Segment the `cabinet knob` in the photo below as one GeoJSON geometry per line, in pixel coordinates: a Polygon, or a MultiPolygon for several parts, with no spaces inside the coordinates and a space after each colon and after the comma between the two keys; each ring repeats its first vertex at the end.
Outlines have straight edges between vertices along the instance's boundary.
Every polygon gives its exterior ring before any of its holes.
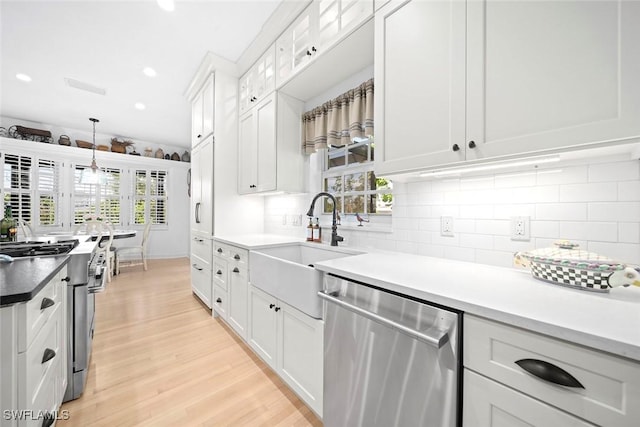
{"type": "Polygon", "coordinates": [[[224,251],[220,248],[218,248],[217,251],[218,253],[222,253],[224,251]]]}
{"type": "Polygon", "coordinates": [[[312,46],[312,50],[311,48],[312,52],[316,52],[317,51],[315,47],[316,46],[312,46]]]}
{"type": "Polygon", "coordinates": [[[68,276],[66,277],[61,279],[61,281],[65,282],[69,282],[70,281],[70,277],[68,276]]]}
{"type": "Polygon", "coordinates": [[[192,265],[196,270],[201,271],[204,269],[199,267],[198,268],[197,264],[192,264],[192,265]]]}
{"type": "Polygon", "coordinates": [[[201,136],[203,135],[199,134],[198,133],[197,138],[201,138],[201,136]]]}
{"type": "Polygon", "coordinates": [[[56,355],[55,351],[49,348],[46,348],[43,355],[42,361],[41,363],[43,364],[54,358],[56,355]]]}
{"type": "Polygon", "coordinates": [[[453,144],[452,149],[455,152],[459,151],[460,149],[459,145],[457,144],[453,144]]]}
{"type": "Polygon", "coordinates": [[[54,305],[56,303],[51,299],[46,297],[44,298],[43,298],[40,309],[43,310],[54,305]]]}
{"type": "Polygon", "coordinates": [[[468,144],[468,147],[472,149],[476,147],[476,143],[474,141],[470,141],[468,144]]]}
{"type": "Polygon", "coordinates": [[[235,255],[234,256],[235,261],[236,260],[240,260],[240,256],[237,254],[235,255]]]}
{"type": "Polygon", "coordinates": [[[269,305],[269,308],[272,309],[275,307],[275,303],[274,305],[273,303],[269,305]]]}
{"type": "Polygon", "coordinates": [[[277,312],[282,308],[279,307],[275,307],[275,311],[277,312]]]}
{"type": "Polygon", "coordinates": [[[218,303],[222,303],[222,302],[221,298],[217,298],[216,301],[218,303]]]}
{"type": "Polygon", "coordinates": [[[239,270],[236,266],[232,271],[235,273],[239,273],[239,270]]]}
{"type": "Polygon", "coordinates": [[[254,184],[252,184],[248,187],[251,188],[256,188],[256,185],[254,184]]]}
{"type": "Polygon", "coordinates": [[[308,49],[306,53],[307,56],[311,56],[312,54],[308,49]]]}
{"type": "Polygon", "coordinates": [[[222,275],[222,271],[221,270],[217,270],[216,274],[218,275],[222,275]]]}

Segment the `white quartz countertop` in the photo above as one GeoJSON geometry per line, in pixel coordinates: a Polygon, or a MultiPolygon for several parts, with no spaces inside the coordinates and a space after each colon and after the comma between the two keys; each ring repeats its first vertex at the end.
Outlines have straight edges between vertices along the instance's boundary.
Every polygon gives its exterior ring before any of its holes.
{"type": "Polygon", "coordinates": [[[297,237],[268,234],[249,234],[245,235],[221,236],[214,236],[214,241],[229,244],[249,250],[257,249],[300,242],[304,242],[305,240],[297,237]]]}
{"type": "Polygon", "coordinates": [[[568,288],[534,279],[528,271],[497,267],[465,262],[390,252],[364,254],[315,263],[315,267],[323,271],[477,315],[615,354],[640,361],[640,288],[613,288],[608,294],[591,292],[568,288]]]}

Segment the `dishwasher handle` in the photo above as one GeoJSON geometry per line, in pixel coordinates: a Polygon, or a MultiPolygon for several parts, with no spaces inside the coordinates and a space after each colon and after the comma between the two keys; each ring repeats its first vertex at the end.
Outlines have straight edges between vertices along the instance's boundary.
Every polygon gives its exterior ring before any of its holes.
{"type": "Polygon", "coordinates": [[[440,330],[429,331],[425,333],[415,330],[372,312],[337,298],[337,292],[319,291],[318,296],[327,301],[338,305],[343,308],[386,326],[399,331],[409,336],[439,349],[446,344],[449,340],[448,332],[440,330]]]}

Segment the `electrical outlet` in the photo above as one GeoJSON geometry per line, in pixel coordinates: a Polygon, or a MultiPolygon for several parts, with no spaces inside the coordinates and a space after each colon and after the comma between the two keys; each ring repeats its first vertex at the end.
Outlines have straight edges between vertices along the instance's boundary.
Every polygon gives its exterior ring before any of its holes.
{"type": "Polygon", "coordinates": [[[444,236],[453,236],[453,217],[451,216],[442,216],[441,219],[441,235],[444,236]]]}
{"type": "Polygon", "coordinates": [[[530,241],[530,216],[516,216],[511,218],[511,240],[524,241],[530,241]]]}

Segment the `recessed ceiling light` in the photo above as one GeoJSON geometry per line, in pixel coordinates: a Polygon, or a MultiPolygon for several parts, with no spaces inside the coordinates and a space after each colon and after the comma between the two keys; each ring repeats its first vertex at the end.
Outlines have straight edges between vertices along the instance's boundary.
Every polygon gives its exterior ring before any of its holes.
{"type": "Polygon", "coordinates": [[[28,82],[32,81],[32,79],[31,77],[27,75],[22,73],[18,73],[17,75],[16,73],[16,78],[19,80],[26,82],[28,82]]]}
{"type": "Polygon", "coordinates": [[[135,108],[139,110],[144,110],[146,108],[145,104],[141,103],[142,102],[138,102],[136,103],[135,104],[135,108]]]}
{"type": "Polygon", "coordinates": [[[158,6],[164,10],[168,11],[172,11],[175,9],[175,5],[173,0],[157,0],[157,2],[158,6]]]}
{"type": "Polygon", "coordinates": [[[151,77],[155,77],[157,74],[155,70],[153,68],[149,67],[145,67],[143,70],[143,72],[146,76],[151,77]]]}

